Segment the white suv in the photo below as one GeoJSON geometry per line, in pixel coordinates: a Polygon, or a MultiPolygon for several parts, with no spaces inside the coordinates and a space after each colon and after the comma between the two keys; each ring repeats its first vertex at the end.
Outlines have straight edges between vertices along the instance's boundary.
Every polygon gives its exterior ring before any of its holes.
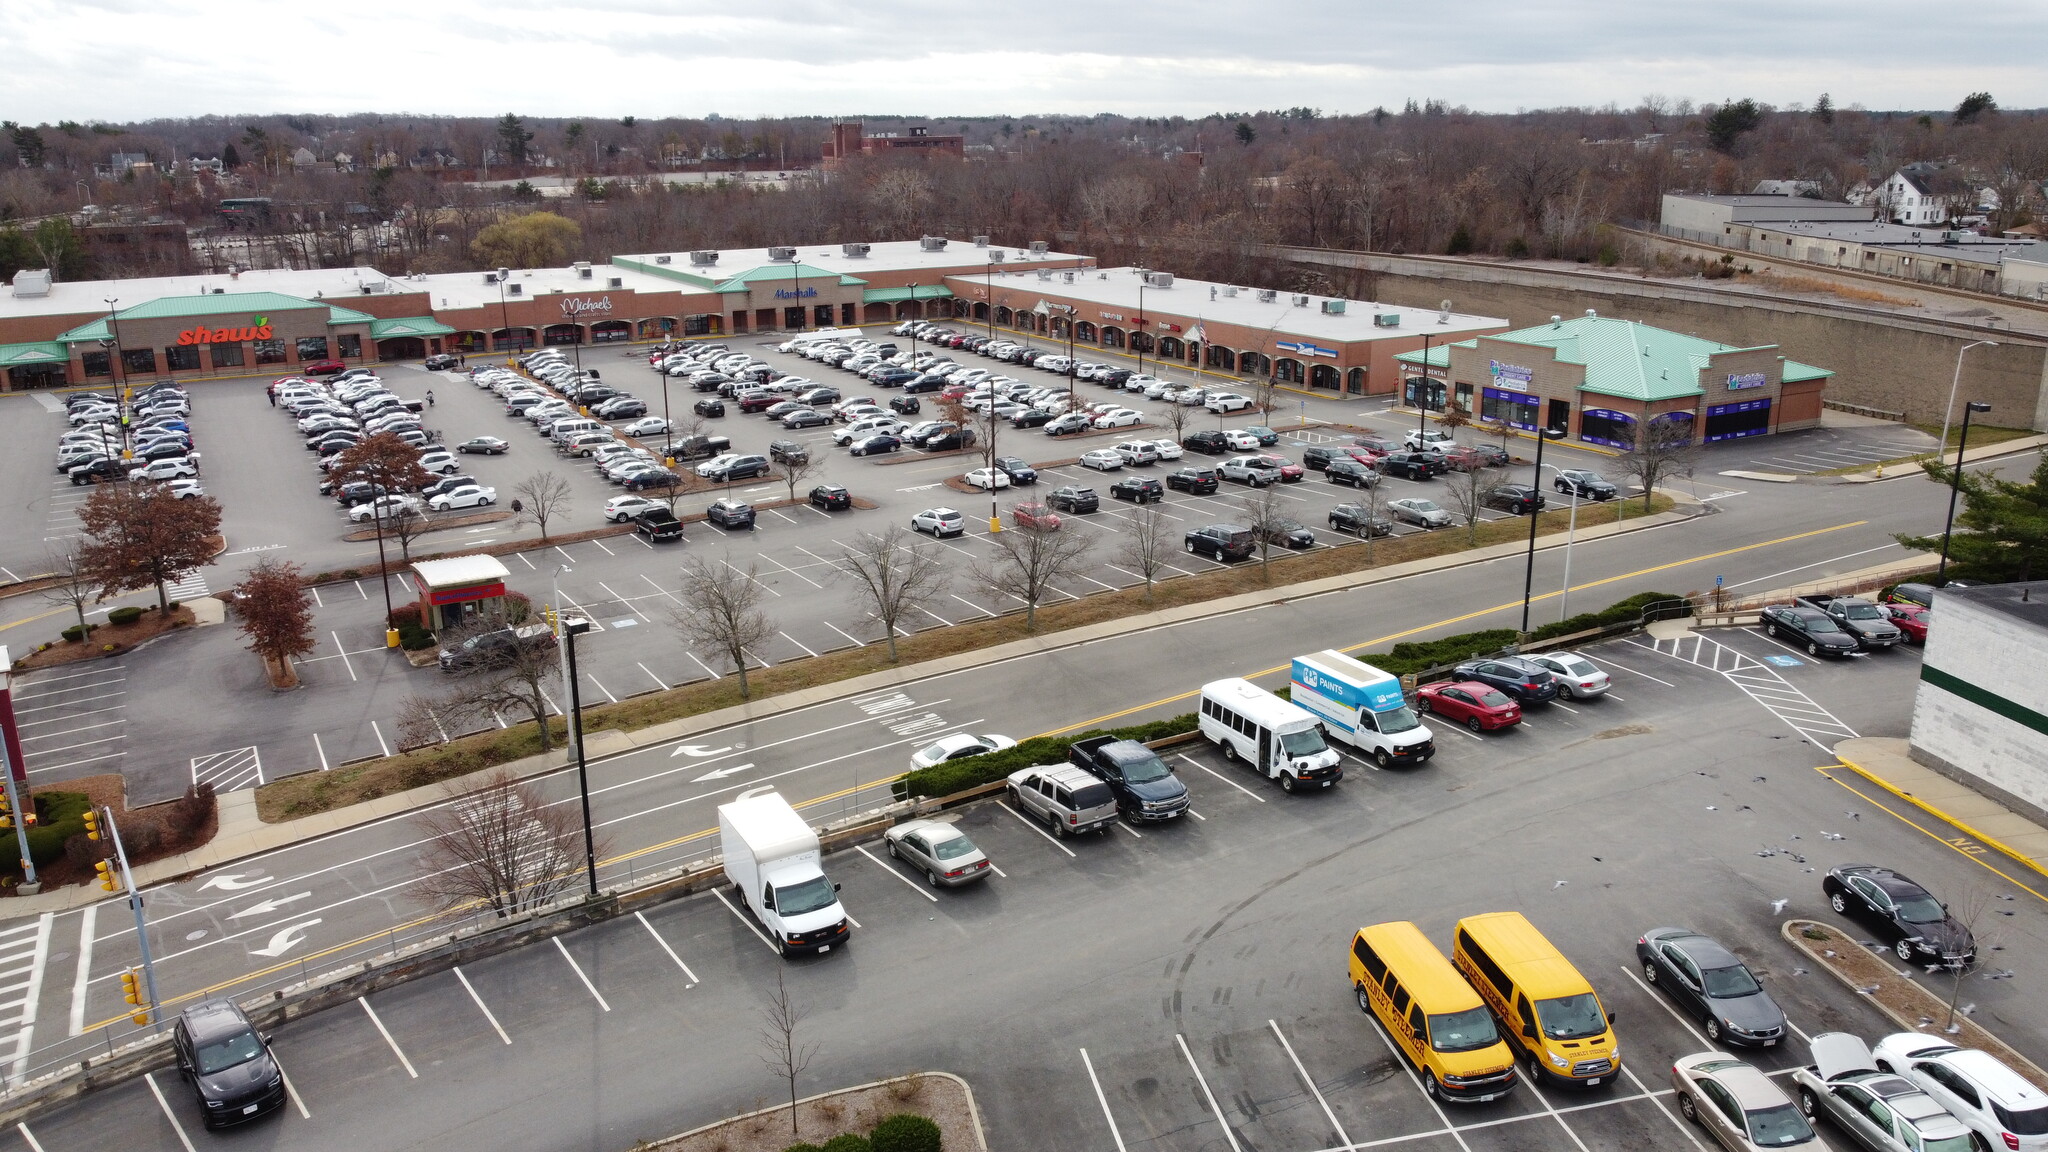
{"type": "Polygon", "coordinates": [[[1984,1147],[2032,1152],[2048,1149],[2048,1095],[1988,1052],[1957,1047],[1938,1038],[1920,1033],[1900,1033],[1883,1038],[1872,1051],[1878,1068],[1904,1076],[1979,1136],[1984,1147]]]}
{"type": "Polygon", "coordinates": [[[945,507],[920,511],[911,519],[911,527],[918,532],[929,532],[935,537],[958,536],[964,533],[964,516],[959,512],[945,507]]]}
{"type": "Polygon", "coordinates": [[[184,477],[198,477],[197,464],[190,457],[177,457],[158,460],[130,470],[128,477],[130,481],[159,480],[169,480],[184,477]]]}

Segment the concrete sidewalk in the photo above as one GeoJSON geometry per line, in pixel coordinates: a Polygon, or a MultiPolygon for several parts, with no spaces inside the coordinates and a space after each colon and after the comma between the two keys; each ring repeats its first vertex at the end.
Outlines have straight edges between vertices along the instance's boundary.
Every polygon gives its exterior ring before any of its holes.
{"type": "Polygon", "coordinates": [[[1973,838],[2031,866],[2036,872],[2048,877],[2048,830],[1962,784],[1911,760],[1906,739],[1865,737],[1842,741],[1832,750],[1842,763],[1881,788],[1960,829],[1973,838]]]}

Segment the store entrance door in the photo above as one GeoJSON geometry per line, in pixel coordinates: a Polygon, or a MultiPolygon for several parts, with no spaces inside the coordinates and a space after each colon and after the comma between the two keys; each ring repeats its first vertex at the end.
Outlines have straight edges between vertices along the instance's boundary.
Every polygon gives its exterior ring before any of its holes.
{"type": "Polygon", "coordinates": [[[1571,405],[1567,400],[1553,398],[1548,401],[1548,416],[1545,427],[1550,431],[1562,434],[1569,430],[1571,405]]]}

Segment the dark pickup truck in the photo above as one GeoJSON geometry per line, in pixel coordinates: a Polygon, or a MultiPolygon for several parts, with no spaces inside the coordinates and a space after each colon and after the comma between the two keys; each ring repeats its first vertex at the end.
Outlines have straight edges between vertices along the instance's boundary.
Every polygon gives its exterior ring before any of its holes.
{"type": "Polygon", "coordinates": [[[1114,793],[1123,816],[1135,822],[1158,822],[1177,818],[1190,808],[1189,792],[1157,754],[1141,742],[1111,737],[1096,737],[1075,741],[1069,748],[1069,762],[1106,782],[1114,793]]]}
{"type": "Polygon", "coordinates": [[[1856,639],[1859,649],[1869,650],[1893,647],[1905,641],[1904,633],[1891,620],[1888,614],[1874,603],[1863,598],[1823,595],[1797,596],[1794,603],[1821,610],[1844,631],[1856,639]]]}
{"type": "Polygon", "coordinates": [[[700,435],[677,440],[674,444],[674,458],[680,460],[707,460],[731,449],[731,443],[728,437],[711,435],[700,435]]]}
{"type": "Polygon", "coordinates": [[[474,635],[456,644],[443,647],[437,656],[441,671],[450,673],[473,667],[501,667],[509,664],[520,651],[542,651],[554,648],[555,637],[547,624],[532,624],[516,627],[508,627],[474,635]]]}

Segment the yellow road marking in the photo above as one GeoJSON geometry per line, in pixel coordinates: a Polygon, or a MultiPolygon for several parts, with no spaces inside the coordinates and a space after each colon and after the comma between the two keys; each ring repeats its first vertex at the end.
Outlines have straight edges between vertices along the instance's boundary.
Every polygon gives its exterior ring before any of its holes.
{"type": "Polygon", "coordinates": [[[2048,895],[2013,877],[1962,846],[1922,826],[1879,800],[1864,793],[1832,775],[1836,769],[1851,768],[1845,761],[1832,765],[1817,766],[1815,770],[1831,781],[1888,813],[1903,823],[1999,876],[2043,902],[2048,904],[2048,895]]]}

